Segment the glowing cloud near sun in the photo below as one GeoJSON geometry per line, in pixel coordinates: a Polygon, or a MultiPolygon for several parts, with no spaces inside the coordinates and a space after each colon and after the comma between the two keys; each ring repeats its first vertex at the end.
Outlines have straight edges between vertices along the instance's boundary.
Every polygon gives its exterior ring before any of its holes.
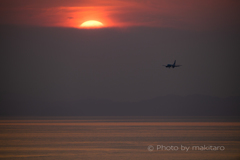
{"type": "Polygon", "coordinates": [[[100,28],[104,26],[103,23],[100,22],[95,20],[91,20],[87,21],[81,24],[80,27],[83,28],[100,28]]]}

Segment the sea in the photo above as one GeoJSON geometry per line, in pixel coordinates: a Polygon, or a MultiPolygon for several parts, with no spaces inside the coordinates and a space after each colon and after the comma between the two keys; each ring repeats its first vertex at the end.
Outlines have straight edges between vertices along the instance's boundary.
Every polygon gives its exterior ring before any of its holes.
{"type": "Polygon", "coordinates": [[[240,160],[240,122],[239,117],[0,117],[0,159],[13,160],[240,160]]]}

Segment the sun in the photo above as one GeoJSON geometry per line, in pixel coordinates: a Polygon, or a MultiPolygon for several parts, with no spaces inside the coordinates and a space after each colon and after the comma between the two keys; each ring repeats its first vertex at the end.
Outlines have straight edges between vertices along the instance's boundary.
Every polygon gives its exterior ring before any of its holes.
{"type": "Polygon", "coordinates": [[[86,21],[80,25],[80,27],[85,28],[100,28],[104,26],[103,23],[100,22],[95,20],[88,20],[90,21],[86,21]]]}

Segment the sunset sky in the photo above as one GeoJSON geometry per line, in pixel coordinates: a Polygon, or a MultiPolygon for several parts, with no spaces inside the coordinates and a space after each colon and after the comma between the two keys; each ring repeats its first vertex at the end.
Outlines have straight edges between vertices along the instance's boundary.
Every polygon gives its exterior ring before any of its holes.
{"type": "Polygon", "coordinates": [[[0,12],[1,24],[27,25],[40,26],[71,27],[78,28],[84,22],[88,20],[96,20],[102,22],[107,27],[126,27],[137,26],[160,27],[166,27],[199,30],[211,30],[227,28],[231,29],[240,26],[239,10],[240,2],[237,0],[160,0],[70,0],[66,1],[52,0],[0,0],[0,12]]]}
{"type": "Polygon", "coordinates": [[[223,97],[234,96],[240,96],[240,73],[239,69],[240,37],[240,0],[234,0],[100,0],[0,0],[0,41],[1,53],[0,57],[1,73],[0,87],[2,97],[9,99],[40,99],[46,101],[75,101],[86,98],[109,99],[115,101],[137,101],[171,94],[184,96],[198,94],[223,97]],[[104,24],[102,29],[86,29],[79,26],[88,20],[95,20],[104,24]],[[182,66],[178,68],[169,69],[162,66],[175,61],[182,66]]]}

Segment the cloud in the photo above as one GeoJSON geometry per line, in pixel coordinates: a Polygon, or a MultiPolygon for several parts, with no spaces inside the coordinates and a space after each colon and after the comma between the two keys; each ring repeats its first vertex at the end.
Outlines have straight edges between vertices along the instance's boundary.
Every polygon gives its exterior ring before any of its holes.
{"type": "Polygon", "coordinates": [[[53,0],[45,1],[39,0],[33,1],[27,0],[20,3],[16,0],[1,0],[0,17],[0,23],[32,25],[48,26],[77,27],[83,22],[90,19],[101,21],[107,26],[111,27],[132,26],[140,26],[163,27],[200,30],[224,28],[236,28],[240,27],[240,19],[238,15],[240,14],[240,1],[230,0],[193,0],[195,1],[185,0],[180,1],[178,0],[131,0],[128,1],[124,0],[104,0],[100,1],[96,0],[91,0],[87,1],[85,0],[77,1],[79,0],[61,1],[53,0]],[[28,15],[33,15],[30,19],[28,15]],[[74,17],[74,19],[68,17],[74,17]]]}

